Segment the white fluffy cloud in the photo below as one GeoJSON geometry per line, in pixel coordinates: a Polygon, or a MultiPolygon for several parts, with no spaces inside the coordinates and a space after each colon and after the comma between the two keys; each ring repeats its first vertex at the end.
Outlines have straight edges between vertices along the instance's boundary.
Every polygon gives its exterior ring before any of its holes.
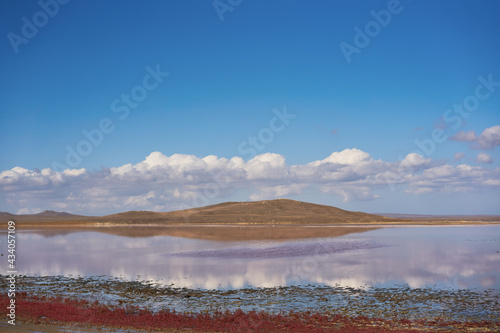
{"type": "MultiPolygon", "coordinates": [[[[258,155],[248,161],[235,157],[228,159],[211,155],[202,158],[192,155],[176,154],[169,156],[154,151],[141,162],[91,172],[84,169],[69,169],[59,172],[50,169],[30,170],[18,167],[0,173],[0,197],[7,202],[12,212],[31,212],[35,207],[98,215],[113,212],[131,210],[151,210],[162,211],[192,207],[228,200],[236,194],[252,200],[270,199],[301,194],[305,191],[337,196],[346,201],[378,199],[383,191],[405,189],[407,193],[422,194],[439,191],[453,192],[484,188],[500,188],[500,168],[488,169],[464,164],[453,166],[411,153],[402,160],[390,162],[375,159],[366,152],[356,149],[346,149],[339,152],[334,152],[324,159],[304,164],[288,166],[283,155],[269,153],[258,155]]],[[[484,163],[489,163],[486,156],[478,157],[484,163]]]]}
{"type": "Polygon", "coordinates": [[[490,155],[486,153],[482,152],[477,155],[476,160],[477,162],[490,164],[493,163],[493,159],[491,155],[490,155]]]}
{"type": "Polygon", "coordinates": [[[461,131],[459,132],[451,138],[452,140],[459,141],[473,142],[472,148],[477,149],[487,149],[489,150],[495,148],[496,146],[500,146],[500,125],[498,125],[485,129],[478,137],[474,131],[461,131]]]}

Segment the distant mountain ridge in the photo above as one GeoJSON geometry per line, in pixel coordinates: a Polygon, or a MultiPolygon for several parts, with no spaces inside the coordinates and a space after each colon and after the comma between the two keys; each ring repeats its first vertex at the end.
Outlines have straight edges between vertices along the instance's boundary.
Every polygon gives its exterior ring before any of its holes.
{"type": "Polygon", "coordinates": [[[33,214],[18,214],[20,215],[13,214],[6,212],[0,212],[0,216],[43,216],[41,217],[48,216],[68,216],[66,217],[75,216],[83,216],[81,215],[76,215],[65,212],[59,212],[51,210],[46,210],[44,211],[39,213],[33,214]]]}
{"type": "Polygon", "coordinates": [[[0,216],[14,216],[16,215],[6,212],[0,212],[0,216]]]}
{"type": "Polygon", "coordinates": [[[65,212],[59,212],[51,210],[46,210],[40,213],[32,214],[21,214],[17,215],[6,212],[0,212],[0,223],[4,223],[10,220],[14,220],[16,222],[51,222],[70,221],[74,221],[87,220],[93,217],[72,214],[65,212]]]}
{"type": "Polygon", "coordinates": [[[37,214],[33,214],[33,215],[40,216],[67,216],[65,217],[73,216],[77,216],[79,215],[75,215],[65,212],[58,212],[51,210],[44,210],[46,211],[37,214]]]}

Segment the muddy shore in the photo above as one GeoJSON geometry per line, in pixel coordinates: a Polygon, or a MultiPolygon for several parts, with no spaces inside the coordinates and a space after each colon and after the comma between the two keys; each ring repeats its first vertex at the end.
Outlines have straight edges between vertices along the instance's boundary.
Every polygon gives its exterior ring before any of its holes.
{"type": "MultiPolygon", "coordinates": [[[[316,319],[322,324],[317,327],[341,328],[350,326],[367,329],[372,325],[394,329],[436,331],[477,331],[494,332],[500,328],[500,296],[497,290],[447,290],[428,288],[410,288],[404,285],[392,288],[358,288],[335,286],[315,285],[269,288],[251,288],[232,290],[204,290],[155,285],[152,281],[124,281],[107,277],[20,276],[18,280],[19,286],[19,312],[24,323],[49,325],[49,332],[57,332],[57,325],[82,325],[86,329],[101,325],[113,329],[128,328],[124,331],[147,329],[155,322],[155,315],[163,315],[163,320],[158,328],[170,332],[183,328],[193,331],[227,331],[227,321],[237,319],[246,323],[260,317],[259,326],[263,328],[274,323],[281,325],[295,325],[299,328],[315,327],[316,319]],[[172,326],[168,326],[165,320],[170,320],[172,326]],[[129,318],[136,318],[132,323],[129,318]]],[[[2,294],[1,304],[5,303],[7,298],[2,294]]],[[[6,289],[5,282],[1,282],[0,289],[6,289]]],[[[0,281],[7,281],[3,275],[0,281]]]]}

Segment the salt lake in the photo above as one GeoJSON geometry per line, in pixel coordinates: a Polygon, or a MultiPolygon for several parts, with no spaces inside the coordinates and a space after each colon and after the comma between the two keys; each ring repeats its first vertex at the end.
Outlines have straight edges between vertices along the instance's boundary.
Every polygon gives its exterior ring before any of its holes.
{"type": "MultiPolygon", "coordinates": [[[[25,230],[17,233],[17,274],[32,276],[102,276],[121,279],[127,281],[148,281],[165,286],[170,285],[195,289],[213,289],[266,288],[313,284],[317,285],[350,287],[364,289],[376,287],[389,287],[405,285],[411,288],[433,287],[441,289],[500,289],[500,225],[473,225],[469,226],[421,226],[385,227],[374,230],[333,237],[288,240],[244,241],[217,241],[167,236],[134,237],[114,235],[105,229],[81,230],[25,230]]],[[[0,238],[0,249],[7,249],[6,236],[0,238]]],[[[0,265],[3,272],[7,271],[7,261],[3,259],[0,265]]]]}

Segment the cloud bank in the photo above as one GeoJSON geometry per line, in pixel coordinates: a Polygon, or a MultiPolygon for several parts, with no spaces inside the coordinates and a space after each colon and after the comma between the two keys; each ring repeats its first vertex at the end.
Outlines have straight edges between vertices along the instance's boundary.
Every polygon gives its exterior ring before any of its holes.
{"type": "Polygon", "coordinates": [[[240,157],[222,158],[212,155],[201,158],[193,155],[176,154],[167,156],[160,152],[153,152],[139,163],[92,171],[84,169],[69,169],[59,172],[51,169],[33,170],[17,167],[0,173],[0,195],[16,213],[35,213],[45,209],[63,210],[71,212],[97,215],[114,212],[132,210],[147,210],[164,211],[199,206],[231,199],[236,193],[252,200],[270,199],[302,194],[306,191],[341,197],[344,201],[373,200],[379,198],[385,190],[402,191],[415,195],[433,192],[455,192],[488,189],[500,189],[500,168],[486,168],[464,164],[455,166],[423,157],[414,153],[408,154],[403,160],[391,162],[373,159],[369,153],[353,148],[333,153],[324,159],[298,165],[287,165],[285,157],[279,154],[265,153],[246,161],[240,157]]]}

